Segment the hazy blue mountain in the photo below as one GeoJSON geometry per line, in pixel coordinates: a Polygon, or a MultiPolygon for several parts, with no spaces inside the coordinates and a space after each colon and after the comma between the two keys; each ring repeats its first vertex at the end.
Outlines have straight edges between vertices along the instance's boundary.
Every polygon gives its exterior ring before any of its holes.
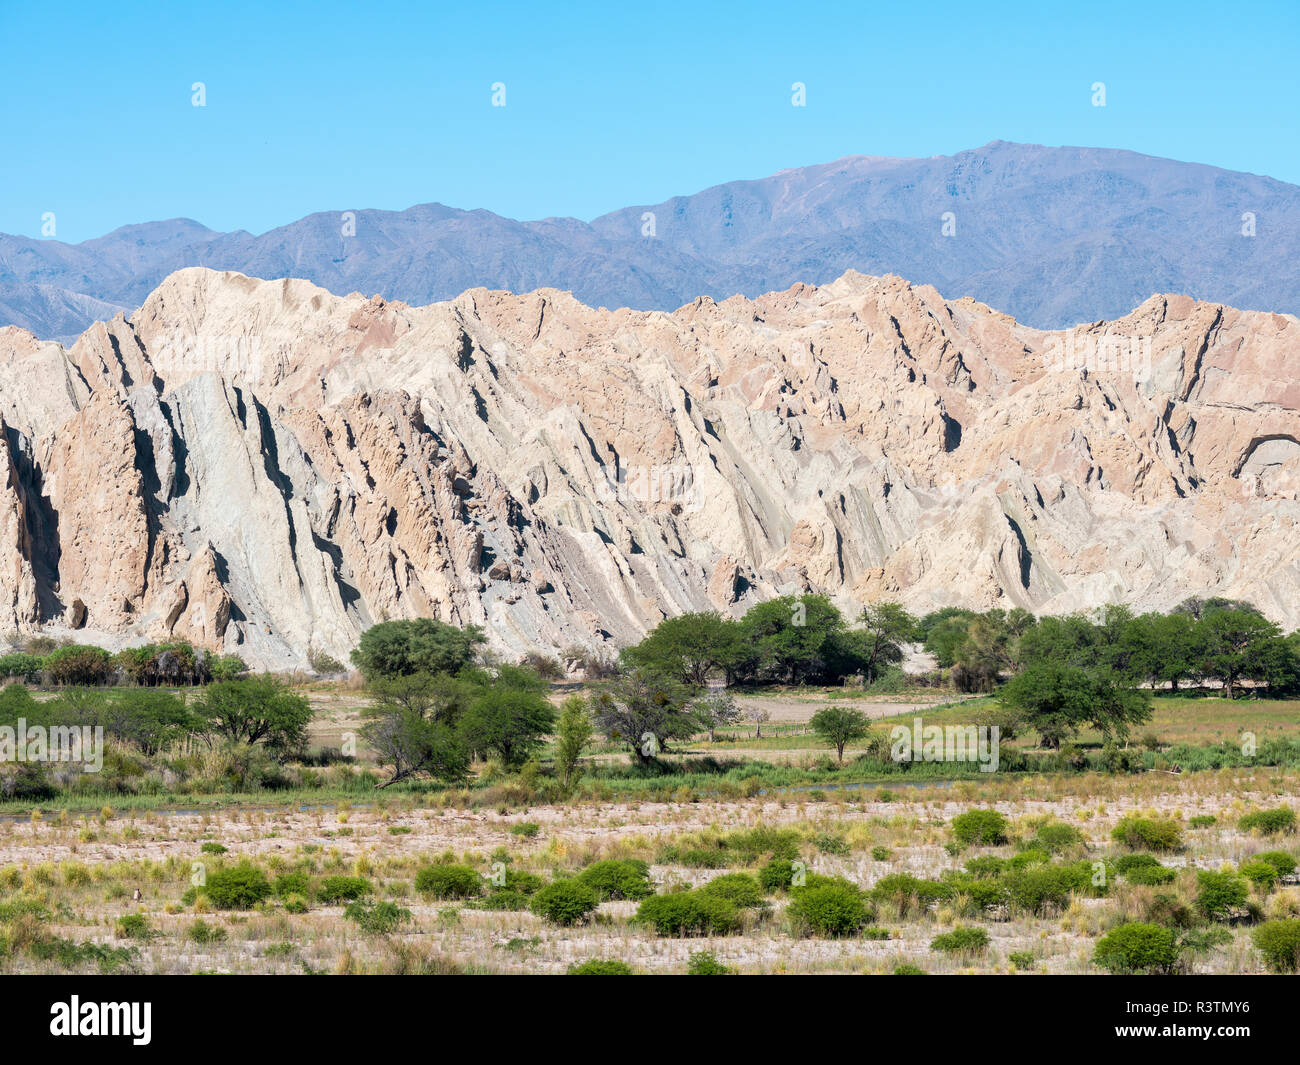
{"type": "Polygon", "coordinates": [[[1155,291],[1175,291],[1248,309],[1300,312],[1300,187],[1273,179],[1110,149],[1056,148],[995,142],[979,149],[927,159],[856,157],[726,184],[658,204],[627,207],[587,223],[565,217],[526,222],[429,203],[400,211],[357,210],[355,236],[342,236],[341,211],[311,215],[260,235],[214,232],[188,219],[135,225],[77,245],[0,235],[0,323],[22,325],[43,337],[70,338],[115,307],[134,308],[171,271],[194,264],[262,277],[303,276],[339,294],[359,291],[418,304],[449,298],[474,285],[525,291],[544,286],[568,289],[593,306],[672,309],[701,295],[722,298],[832,280],[848,268],[933,284],[948,298],[969,295],[1035,326],[1055,327],[1122,315],[1155,291]],[[1256,236],[1242,236],[1244,213],[1254,213],[1256,236]],[[655,237],[642,236],[645,213],[654,214],[655,237]],[[944,213],[954,214],[955,236],[942,235],[944,213]]]}

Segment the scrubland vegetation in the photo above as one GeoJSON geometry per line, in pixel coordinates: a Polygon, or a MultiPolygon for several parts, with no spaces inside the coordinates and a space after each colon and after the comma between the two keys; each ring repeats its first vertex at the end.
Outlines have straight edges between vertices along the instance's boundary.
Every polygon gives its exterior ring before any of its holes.
{"type": "Polygon", "coordinates": [[[848,621],[823,598],[808,596],[766,602],[736,621],[705,614],[667,620],[615,663],[588,656],[578,677],[542,654],[508,665],[486,652],[483,632],[427,621],[380,623],[361,636],[352,679],[296,684],[178,644],[108,653],[29,640],[1,660],[0,727],[89,724],[104,730],[103,766],[10,759],[0,764],[0,965],[10,971],[736,973],[803,972],[1291,972],[1300,964],[1300,851],[1295,812],[1300,746],[1294,641],[1242,603],[1192,603],[1169,615],[1034,619],[1019,612],[940,612],[919,620],[886,603],[848,621]],[[927,725],[997,726],[1002,746],[996,773],[970,762],[898,759],[890,732],[919,718],[927,725]],[[905,676],[899,666],[910,642],[934,655],[930,671],[905,676]]]}

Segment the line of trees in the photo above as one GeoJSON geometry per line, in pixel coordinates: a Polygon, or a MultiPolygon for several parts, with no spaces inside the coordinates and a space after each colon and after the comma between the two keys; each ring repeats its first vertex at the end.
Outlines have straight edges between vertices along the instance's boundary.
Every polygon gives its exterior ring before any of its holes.
{"type": "Polygon", "coordinates": [[[49,637],[37,636],[25,639],[10,637],[10,651],[0,656],[0,677],[34,683],[47,683],[60,686],[90,687],[128,683],[143,686],[194,686],[236,678],[248,670],[241,656],[217,654],[194,648],[190,643],[182,641],[149,644],[125,649],[115,654],[97,646],[56,641],[49,637]]]}
{"type": "Polygon", "coordinates": [[[976,612],[954,609],[939,610],[919,620],[915,635],[962,691],[992,691],[1001,679],[1051,665],[1108,672],[1119,686],[1177,690],[1205,684],[1221,687],[1224,697],[1234,698],[1247,688],[1275,695],[1290,695],[1300,691],[1300,632],[1286,635],[1249,603],[1219,598],[1188,600],[1171,612],[1136,614],[1124,606],[1107,607],[1097,621],[1078,615],[1036,618],[1024,610],[976,612]]]}
{"type": "Polygon", "coordinates": [[[725,618],[715,612],[688,613],[664,620],[639,643],[624,650],[622,657],[626,664],[666,675],[687,686],[702,687],[710,676],[724,674],[727,684],[809,683],[832,684],[858,674],[869,683],[903,658],[903,644],[914,638],[916,620],[896,603],[866,605],[851,624],[825,595],[783,596],[753,605],[740,620],[725,618]]]}
{"type": "Polygon", "coordinates": [[[107,738],[132,745],[149,757],[185,739],[229,740],[250,745],[262,744],[282,761],[304,753],[312,713],[307,699],[273,676],[264,674],[231,681],[214,682],[194,696],[158,689],[103,691],[73,688],[54,699],[37,700],[22,684],[11,684],[0,690],[0,725],[15,727],[20,718],[30,726],[80,725],[103,726],[107,738]]]}

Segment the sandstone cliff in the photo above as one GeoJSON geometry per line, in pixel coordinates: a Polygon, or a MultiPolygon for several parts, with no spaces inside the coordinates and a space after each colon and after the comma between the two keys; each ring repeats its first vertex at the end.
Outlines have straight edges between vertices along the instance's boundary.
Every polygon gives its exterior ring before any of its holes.
{"type": "Polygon", "coordinates": [[[665,616],[694,608],[741,612],[756,599],[811,588],[852,603],[890,597],[922,612],[944,604],[1017,605],[1056,613],[1116,602],[1159,609],[1207,592],[1251,599],[1287,627],[1299,625],[1300,485],[1300,319],[1154,295],[1125,318],[1059,333],[1037,331],[972,300],[945,301],[933,288],[851,273],[826,286],[689,304],[672,313],[592,309],[553,289],[520,295],[476,289],[427,308],[329,293],[302,280],[268,282],[195,268],[172,274],[132,316],[94,325],[68,350],[11,327],[0,330],[0,626],[76,630],[107,645],[175,636],[275,667],[300,662],[310,647],[343,657],[369,623],[420,614],[486,625],[501,651],[628,642],[665,616]],[[1111,341],[1124,357],[1072,362],[1060,352],[1104,350],[1111,341]]]}

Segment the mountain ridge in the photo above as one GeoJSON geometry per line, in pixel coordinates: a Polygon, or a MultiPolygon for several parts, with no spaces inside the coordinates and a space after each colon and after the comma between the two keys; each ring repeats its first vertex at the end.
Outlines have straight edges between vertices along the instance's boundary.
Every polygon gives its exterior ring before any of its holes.
{"type": "Polygon", "coordinates": [[[893,273],[936,286],[951,298],[968,295],[1044,329],[1117,317],[1153,292],[1168,291],[1259,310],[1300,311],[1300,280],[1288,266],[1300,253],[1300,188],[1271,178],[1111,149],[1036,146],[999,141],[955,155],[905,159],[861,155],[722,184],[659,202],[619,208],[586,222],[566,216],[520,222],[489,211],[420,203],[401,211],[355,210],[356,236],[342,236],[342,212],[317,212],[261,234],[215,232],[188,218],[129,226],[76,245],[0,235],[0,319],[69,343],[106,309],[135,307],[170,273],[190,265],[265,277],[303,276],[339,295],[359,291],[422,306],[479,286],[518,292],[554,286],[593,306],[672,310],[703,294],[719,299],[832,281],[848,268],[871,274],[893,273]],[[1256,218],[1257,237],[1241,235],[1247,210],[1256,218]],[[942,236],[944,212],[954,212],[955,237],[942,236]],[[642,237],[645,214],[654,214],[655,237],[642,237]],[[140,241],[152,232],[157,247],[140,241]]]}
{"type": "Polygon", "coordinates": [[[13,327],[0,328],[0,625],[26,632],[40,627],[113,646],[146,639],[185,639],[271,666],[299,665],[311,649],[344,656],[365,626],[388,617],[429,616],[486,627],[498,651],[621,646],[674,612],[715,609],[732,614],[775,594],[818,591],[845,605],[895,599],[920,612],[945,605],[1011,606],[1061,613],[1119,602],[1163,610],[1195,594],[1249,599],[1290,628],[1300,621],[1300,388],[1289,368],[1300,353],[1300,319],[1157,294],[1116,320],[1063,331],[1039,331],[970,298],[947,300],[932,286],[849,271],[831,283],[718,301],[703,296],[672,312],[594,309],[558,289],[519,294],[477,288],[424,308],[357,294],[338,297],[308,282],[188,268],[171,275],[132,313],[93,325],[68,349],[13,327]],[[1074,365],[1060,353],[1111,342],[1147,354],[1132,367],[1074,365]]]}

